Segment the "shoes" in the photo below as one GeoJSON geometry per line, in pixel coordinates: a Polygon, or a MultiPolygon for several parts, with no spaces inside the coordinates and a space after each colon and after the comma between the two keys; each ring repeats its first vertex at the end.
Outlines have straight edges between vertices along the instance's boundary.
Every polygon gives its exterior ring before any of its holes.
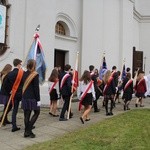
{"type": "Polygon", "coordinates": [[[98,109],[94,110],[95,114],[97,112],[100,112],[100,109],[98,109]]]}
{"type": "Polygon", "coordinates": [[[67,119],[65,118],[59,118],[59,121],[67,121],[67,119]]]}
{"type": "Polygon", "coordinates": [[[144,107],[144,105],[140,105],[140,107],[144,107]]]}
{"type": "Polygon", "coordinates": [[[130,110],[130,108],[127,108],[127,110],[130,110]]]}
{"type": "Polygon", "coordinates": [[[88,119],[85,119],[85,121],[90,121],[90,118],[86,118],[88,119]]]}
{"type": "Polygon", "coordinates": [[[126,111],[126,105],[124,105],[124,111],[126,111]]]}
{"type": "Polygon", "coordinates": [[[106,115],[107,116],[109,116],[111,114],[107,112],[106,115]]]}
{"type": "Polygon", "coordinates": [[[13,127],[11,131],[14,132],[20,130],[20,128],[19,127],[15,127],[14,129],[13,127]]]}
{"type": "Polygon", "coordinates": [[[32,133],[25,132],[24,135],[25,139],[26,137],[35,138],[36,135],[35,134],[31,132],[32,133]]]}
{"type": "Polygon", "coordinates": [[[80,119],[82,123],[83,125],[84,123],[84,121],[82,117],[80,117],[80,119]]]}
{"type": "Polygon", "coordinates": [[[51,116],[55,117],[59,117],[59,115],[54,115],[54,114],[51,116]]]}
{"type": "Polygon", "coordinates": [[[110,111],[110,115],[113,115],[112,111],[111,113],[110,111]]]}
{"type": "Polygon", "coordinates": [[[135,104],[135,107],[138,107],[138,104],[135,104]]]}
{"type": "Polygon", "coordinates": [[[50,115],[54,115],[50,112],[49,113],[50,115]]]}

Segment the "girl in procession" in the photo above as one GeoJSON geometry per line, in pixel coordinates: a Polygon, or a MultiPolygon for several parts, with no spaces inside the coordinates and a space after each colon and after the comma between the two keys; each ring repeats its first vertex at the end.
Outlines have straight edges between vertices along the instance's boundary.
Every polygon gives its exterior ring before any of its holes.
{"type": "Polygon", "coordinates": [[[91,81],[91,76],[89,71],[85,70],[80,80],[78,89],[77,94],[79,101],[80,99],[79,106],[79,111],[80,111],[83,104],[84,108],[84,111],[81,117],[80,118],[80,119],[82,123],[83,125],[84,123],[84,121],[88,121],[90,120],[89,115],[90,111],[91,111],[93,99],[94,100],[96,99],[95,94],[94,85],[92,79],[91,81]]]}
{"type": "Polygon", "coordinates": [[[58,75],[58,71],[57,69],[53,69],[51,74],[48,80],[49,81],[48,85],[49,83],[49,88],[50,102],[50,109],[49,114],[53,116],[53,117],[57,117],[60,116],[56,114],[57,106],[58,95],[60,94],[58,94],[59,88],[59,82],[58,75]]]}
{"type": "Polygon", "coordinates": [[[105,86],[103,92],[105,104],[106,114],[106,116],[111,115],[113,115],[113,111],[112,113],[114,102],[114,96],[116,92],[116,87],[114,79],[111,74],[111,71],[109,70],[107,70],[104,76],[104,82],[105,86]],[[109,100],[111,101],[110,112],[108,112],[108,104],[109,100]]]}
{"type": "Polygon", "coordinates": [[[135,105],[135,107],[139,107],[138,106],[139,103],[141,108],[142,107],[144,106],[143,103],[143,99],[145,95],[145,93],[147,90],[146,86],[146,82],[144,78],[144,72],[142,71],[140,72],[139,73],[137,79],[136,84],[134,88],[135,88],[135,95],[137,98],[135,105]]]}
{"type": "Polygon", "coordinates": [[[124,101],[124,110],[130,110],[129,105],[130,102],[132,98],[133,90],[133,80],[131,78],[131,73],[126,73],[126,77],[123,81],[122,85],[123,89],[123,94],[122,98],[124,101]]]}
{"type": "Polygon", "coordinates": [[[28,137],[33,138],[35,137],[35,135],[32,131],[33,128],[36,121],[37,120],[40,113],[40,104],[41,106],[40,98],[39,81],[39,76],[37,72],[35,71],[36,65],[36,61],[32,59],[29,59],[27,63],[27,71],[25,72],[23,77],[24,83],[22,91],[23,95],[22,102],[22,107],[24,111],[24,120],[25,128],[24,137],[28,137]],[[34,114],[31,116],[32,111],[34,111],[34,114]]]}
{"type": "MultiPolygon", "coordinates": [[[[4,86],[5,83],[6,85],[5,79],[7,78],[7,74],[12,70],[12,65],[8,64],[6,64],[2,70],[0,74],[1,85],[0,94],[0,104],[4,104],[4,109],[1,117],[0,118],[0,123],[2,120],[3,116],[6,109],[7,105],[10,95],[11,94],[8,94],[4,86]]],[[[9,121],[8,120],[8,116],[7,116],[9,112],[10,112],[12,108],[12,104],[10,104],[7,110],[4,120],[3,125],[10,124],[12,123],[9,121]]]]}

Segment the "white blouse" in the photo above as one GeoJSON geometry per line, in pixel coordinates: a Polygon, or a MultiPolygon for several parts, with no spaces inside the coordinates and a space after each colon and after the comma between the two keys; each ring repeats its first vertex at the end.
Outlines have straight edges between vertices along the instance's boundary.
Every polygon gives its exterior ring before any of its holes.
{"type": "MultiPolygon", "coordinates": [[[[77,90],[77,96],[80,101],[81,92],[82,93],[86,90],[90,83],[90,82],[87,84],[86,85],[83,81],[79,81],[79,86],[77,90]]],[[[94,85],[93,83],[91,87],[87,93],[92,93],[93,99],[95,100],[96,99],[95,92],[94,85]]]]}
{"type": "MultiPolygon", "coordinates": [[[[54,87],[53,89],[56,89],[58,95],[59,93],[59,80],[54,87]]],[[[55,82],[48,82],[48,92],[52,86],[54,83],[55,82]]]]}

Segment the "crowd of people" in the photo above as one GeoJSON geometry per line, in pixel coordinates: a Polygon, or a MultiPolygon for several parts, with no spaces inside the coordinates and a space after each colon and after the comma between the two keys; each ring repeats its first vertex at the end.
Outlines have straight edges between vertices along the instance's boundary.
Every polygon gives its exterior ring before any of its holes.
{"type": "MultiPolygon", "coordinates": [[[[112,70],[106,70],[102,78],[100,78],[98,69],[96,69],[93,65],[89,65],[89,69],[85,70],[79,80],[79,84],[77,90],[77,97],[79,101],[79,109],[82,113],[79,119],[83,125],[86,121],[90,121],[90,113],[93,106],[95,114],[100,111],[97,102],[101,95],[103,98],[103,105],[106,111],[106,116],[113,115],[113,109],[115,105],[117,98],[119,102],[120,92],[124,103],[123,108],[124,111],[130,110],[129,104],[132,99],[133,92],[137,98],[135,103],[135,107],[144,107],[143,103],[143,99],[147,90],[147,86],[148,78],[145,78],[143,71],[139,70],[135,73],[136,78],[132,79],[131,77],[130,68],[127,68],[124,79],[121,78],[121,72],[117,71],[117,67],[113,65],[112,70]],[[82,106],[84,107],[82,110],[82,106]]],[[[36,61],[31,59],[27,61],[26,72],[22,68],[22,61],[19,59],[14,59],[13,63],[14,67],[12,71],[12,66],[8,63],[2,70],[0,76],[1,81],[0,100],[0,104],[4,104],[4,109],[1,117],[0,118],[1,124],[5,125],[8,124],[12,124],[12,132],[15,132],[21,129],[17,125],[17,118],[18,108],[21,101],[21,107],[24,112],[24,124],[25,128],[24,133],[24,137],[34,138],[35,134],[31,131],[35,128],[35,123],[40,113],[40,108],[41,104],[40,97],[39,80],[39,76],[36,70],[36,61]],[[8,120],[8,114],[12,109],[12,114],[11,121],[8,120]],[[32,111],[34,112],[32,116],[32,111]]],[[[70,107],[70,103],[73,93],[72,85],[73,75],[73,71],[70,65],[66,64],[63,71],[60,66],[54,68],[51,73],[48,79],[48,92],[50,99],[50,105],[49,114],[54,117],[59,117],[59,121],[67,121],[66,113],[68,114],[69,118],[73,118],[73,113],[70,107]],[[63,104],[60,115],[57,110],[57,103],[59,99],[63,99],[63,104]]]]}

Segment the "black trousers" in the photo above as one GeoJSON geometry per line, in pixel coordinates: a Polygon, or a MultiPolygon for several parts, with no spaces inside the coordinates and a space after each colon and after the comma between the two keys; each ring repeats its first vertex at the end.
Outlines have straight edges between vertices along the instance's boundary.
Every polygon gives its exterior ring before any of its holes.
{"type": "Polygon", "coordinates": [[[96,91],[96,99],[93,103],[94,111],[97,111],[98,110],[97,101],[99,98],[101,94],[99,90],[98,89],[94,91],[96,91]]]}
{"type": "Polygon", "coordinates": [[[35,123],[40,113],[40,109],[38,110],[34,110],[34,113],[31,117],[32,110],[24,110],[24,117],[25,131],[27,133],[31,133],[32,131],[33,126],[35,123]]]}
{"type": "Polygon", "coordinates": [[[64,101],[64,106],[63,104],[62,110],[60,116],[60,118],[65,118],[65,116],[66,110],[67,112],[69,108],[70,96],[62,96],[64,101]]]}
{"type": "Polygon", "coordinates": [[[14,104],[12,112],[12,128],[16,128],[17,127],[16,123],[16,119],[18,111],[19,104],[21,99],[15,99],[14,102],[14,104]]]}

